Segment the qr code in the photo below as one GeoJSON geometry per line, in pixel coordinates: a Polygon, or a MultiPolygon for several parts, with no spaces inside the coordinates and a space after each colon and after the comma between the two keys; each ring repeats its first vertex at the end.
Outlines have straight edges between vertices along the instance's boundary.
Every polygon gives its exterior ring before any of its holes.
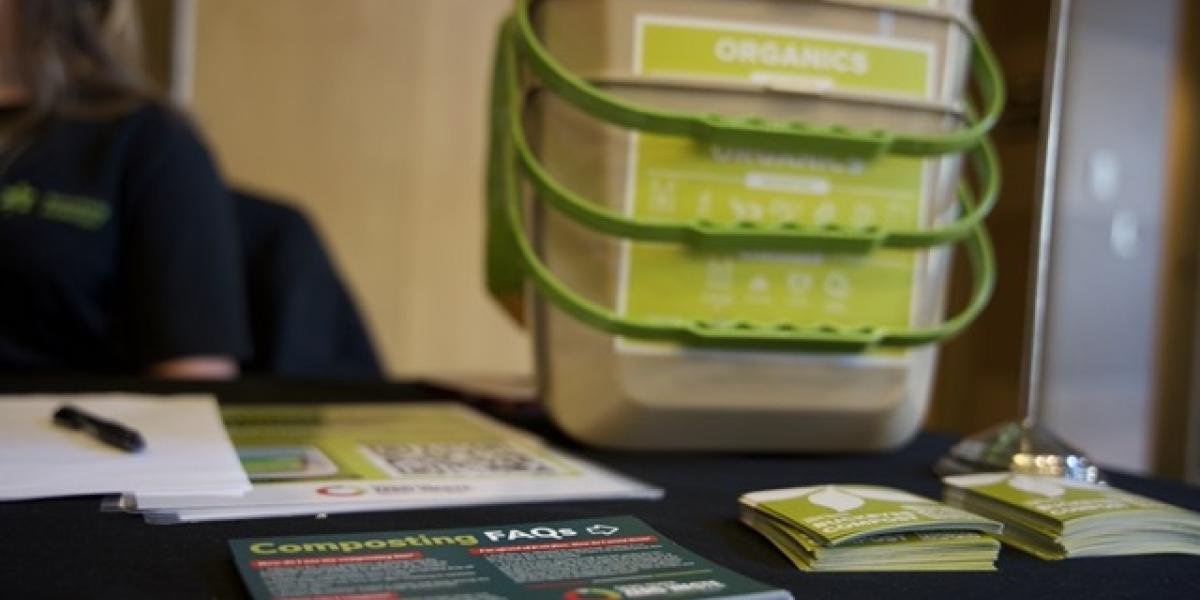
{"type": "Polygon", "coordinates": [[[364,447],[375,463],[391,472],[393,476],[415,475],[430,476],[478,476],[518,474],[523,475],[552,475],[564,472],[562,468],[533,454],[521,447],[502,442],[466,442],[462,443],[405,443],[365,444],[364,447]]]}

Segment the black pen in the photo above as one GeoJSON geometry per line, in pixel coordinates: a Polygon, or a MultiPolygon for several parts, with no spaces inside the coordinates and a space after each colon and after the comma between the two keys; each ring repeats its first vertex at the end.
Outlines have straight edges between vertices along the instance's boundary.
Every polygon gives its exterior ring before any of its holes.
{"type": "Polygon", "coordinates": [[[119,423],[103,419],[83,411],[69,404],[64,404],[54,413],[53,420],[55,424],[71,429],[82,430],[93,437],[105,443],[129,452],[137,452],[144,448],[145,443],[140,433],[119,423]]]}

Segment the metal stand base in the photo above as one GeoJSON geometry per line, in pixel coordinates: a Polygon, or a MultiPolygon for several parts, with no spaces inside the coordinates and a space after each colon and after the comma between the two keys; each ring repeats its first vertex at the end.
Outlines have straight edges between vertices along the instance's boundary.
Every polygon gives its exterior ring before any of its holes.
{"type": "Polygon", "coordinates": [[[934,467],[938,475],[947,475],[982,472],[1010,471],[1023,474],[1046,475],[1096,483],[1102,482],[1102,475],[1098,467],[1080,452],[1061,441],[1046,429],[1035,424],[1012,422],[1000,425],[963,439],[934,467]]]}
{"type": "Polygon", "coordinates": [[[994,471],[1010,471],[1023,474],[1046,475],[1096,483],[1101,481],[1101,472],[1090,460],[1035,423],[1043,390],[1044,349],[1046,334],[1048,276],[1051,266],[1052,239],[1061,118],[1071,0],[1055,0],[1052,5],[1043,100],[1043,117],[1039,146],[1039,176],[1029,302],[1030,315],[1027,325],[1019,409],[1020,421],[1004,424],[966,438],[954,447],[934,468],[941,475],[994,471]]]}

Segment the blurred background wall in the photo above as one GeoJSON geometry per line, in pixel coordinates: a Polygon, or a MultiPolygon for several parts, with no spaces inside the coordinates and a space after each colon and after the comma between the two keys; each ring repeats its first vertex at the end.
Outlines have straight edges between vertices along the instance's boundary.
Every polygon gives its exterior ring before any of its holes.
{"type": "Polygon", "coordinates": [[[192,41],[190,73],[177,73],[189,83],[177,86],[213,146],[226,177],[235,184],[300,205],[317,224],[335,260],[357,296],[388,372],[394,375],[441,373],[528,373],[531,353],[523,335],[486,300],[482,285],[483,162],[487,87],[494,31],[508,0],[204,0],[175,4],[190,15],[175,22],[192,41]]]}
{"type": "MultiPolygon", "coordinates": [[[[487,301],[482,284],[482,181],[487,79],[494,29],[510,0],[142,0],[147,29],[147,67],[197,116],[230,181],[296,203],[311,215],[365,312],[389,373],[396,376],[457,373],[525,375],[532,369],[527,338],[487,301]]],[[[1086,450],[1099,443],[1103,459],[1128,469],[1200,476],[1200,401],[1197,302],[1197,139],[1196,47],[1200,18],[1196,1],[1074,0],[1084,41],[1075,58],[1106,51],[1132,59],[1119,69],[1086,70],[1083,86],[1103,87],[1116,114],[1100,111],[1076,128],[1105,127],[1107,120],[1136,117],[1153,125],[1131,145],[1115,142],[1125,168],[1119,205],[1140,210],[1138,269],[1128,284],[1142,286],[1088,312],[1088,319],[1059,332],[1048,375],[1050,410],[1061,413],[1081,404],[1098,425],[1070,434],[1086,450]],[[1120,379],[1088,392],[1088,369],[1073,371],[1073,333],[1123,318],[1137,324],[1137,336],[1124,346],[1105,337],[1104,358],[1129,367],[1120,379]],[[1147,92],[1119,78],[1143,76],[1146,64],[1163,88],[1147,92]],[[1120,10],[1151,14],[1124,27],[1120,10]],[[1115,430],[1124,438],[1108,445],[1103,439],[1115,430]]],[[[988,225],[997,243],[999,282],[995,298],[979,322],[943,350],[929,428],[956,433],[971,433],[1016,416],[1028,288],[1027,279],[1049,10],[1046,0],[975,0],[975,12],[1004,66],[1011,98],[995,136],[1004,164],[1004,194],[988,225]]],[[[1121,272],[1111,246],[1111,211],[1087,200],[1086,168],[1065,175],[1064,206],[1076,208],[1060,218],[1077,264],[1055,265],[1056,273],[1121,272]]],[[[1102,106],[1082,91],[1068,97],[1066,111],[1102,106]]],[[[1059,314],[1073,315],[1073,299],[1064,290],[1051,295],[1059,314]]],[[[1087,278],[1058,282],[1078,296],[1090,290],[1087,278]]],[[[959,273],[954,296],[965,297],[967,277],[959,273]]],[[[1076,164],[1087,166],[1088,142],[1083,138],[1076,164]]],[[[1121,281],[1104,285],[1120,291],[1121,281]]]]}

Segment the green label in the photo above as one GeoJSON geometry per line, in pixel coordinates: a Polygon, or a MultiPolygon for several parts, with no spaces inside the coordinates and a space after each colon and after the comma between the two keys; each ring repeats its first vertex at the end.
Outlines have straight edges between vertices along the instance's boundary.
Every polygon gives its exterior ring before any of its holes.
{"type": "MultiPolygon", "coordinates": [[[[687,220],[699,218],[726,225],[737,222],[866,225],[912,228],[921,218],[922,165],[918,159],[886,158],[868,163],[860,160],[837,160],[821,156],[781,155],[701,144],[685,139],[637,133],[634,184],[630,214],[640,218],[687,220]]],[[[625,315],[658,319],[743,319],[764,322],[833,322],[851,325],[905,326],[909,323],[913,257],[909,251],[882,251],[868,257],[818,254],[701,252],[675,245],[634,243],[627,249],[625,315]]]]}
{"type": "Polygon", "coordinates": [[[111,207],[103,200],[86,196],[67,194],[55,191],[37,189],[25,181],[0,187],[0,218],[17,215],[38,217],[46,221],[51,221],[74,226],[78,228],[91,231],[100,229],[109,221],[111,214],[111,207]]]}
{"type": "Polygon", "coordinates": [[[644,75],[689,75],[751,81],[787,83],[813,89],[867,92],[922,98],[931,93],[932,46],[905,41],[823,31],[667,17],[645,16],[638,19],[641,60],[634,67],[644,75]]]}
{"type": "MultiPolygon", "coordinates": [[[[914,228],[925,221],[926,171],[923,160],[888,156],[871,161],[817,155],[783,154],[705,144],[677,137],[633,133],[626,213],[639,218],[689,221],[704,219],[721,225],[747,221],[763,224],[843,225],[855,227],[914,228]]],[[[627,317],[686,322],[698,319],[802,324],[831,323],[847,326],[906,327],[911,321],[915,257],[910,251],[879,251],[866,256],[772,252],[704,252],[667,244],[627,243],[617,309],[627,317]]],[[[901,42],[796,29],[642,16],[638,20],[638,48],[635,69],[643,74],[716,76],[749,81],[762,76],[820,77],[825,87],[924,96],[931,62],[931,50],[901,42]]]]}

